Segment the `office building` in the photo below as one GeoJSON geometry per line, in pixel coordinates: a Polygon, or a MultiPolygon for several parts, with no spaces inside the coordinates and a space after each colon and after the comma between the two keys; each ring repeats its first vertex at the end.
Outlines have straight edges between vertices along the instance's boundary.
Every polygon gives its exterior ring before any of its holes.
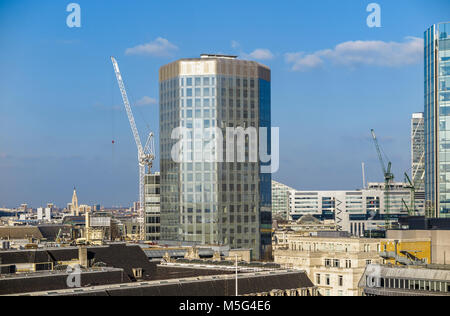
{"type": "Polygon", "coordinates": [[[145,205],[146,239],[148,241],[156,241],[160,240],[160,173],[156,173],[152,174],[145,174],[145,205]]]}
{"type": "MultiPolygon", "coordinates": [[[[419,240],[431,242],[430,257],[426,257],[426,263],[432,264],[443,265],[450,265],[450,230],[430,229],[413,229],[411,230],[388,230],[386,237],[391,240],[397,240],[405,242],[408,241],[415,241],[419,240]]],[[[414,255],[417,257],[424,256],[427,252],[422,249],[419,255],[414,255]]],[[[414,249],[411,246],[410,249],[414,249]]]]}
{"type": "Polygon", "coordinates": [[[52,209],[48,207],[44,208],[42,207],[37,209],[37,220],[44,221],[50,221],[52,218],[52,209]]]}
{"type": "Polygon", "coordinates": [[[441,23],[431,26],[425,33],[425,109],[424,114],[425,136],[425,182],[426,204],[426,213],[427,217],[446,218],[450,217],[450,23],[441,23]]]}
{"type": "Polygon", "coordinates": [[[368,264],[381,263],[382,261],[379,255],[380,247],[380,239],[374,239],[355,238],[337,237],[330,237],[327,233],[323,236],[306,236],[291,232],[276,232],[275,236],[276,241],[274,245],[274,257],[275,263],[279,264],[286,268],[293,268],[306,271],[309,278],[317,287],[321,296],[356,296],[359,294],[358,289],[358,284],[368,264]]]}
{"type": "Polygon", "coordinates": [[[256,62],[240,60],[234,56],[212,55],[202,55],[201,58],[181,59],[160,68],[160,146],[161,170],[161,239],[166,240],[190,241],[204,244],[229,245],[233,248],[253,248],[253,257],[258,258],[270,252],[272,219],[271,212],[271,174],[261,171],[267,164],[260,161],[258,135],[267,128],[267,155],[271,153],[270,79],[271,73],[269,68],[256,62]],[[176,139],[178,129],[186,134],[176,139]],[[238,146],[234,147],[236,137],[238,146]]]}
{"type": "Polygon", "coordinates": [[[283,184],[276,181],[272,181],[272,214],[273,218],[288,219],[289,207],[288,190],[295,190],[288,186],[283,184]]]}
{"type": "Polygon", "coordinates": [[[424,135],[424,117],[423,113],[415,113],[412,115],[411,126],[411,160],[412,164],[411,173],[411,180],[414,186],[415,206],[416,215],[425,215],[425,148],[424,144],[425,140],[424,135]]]}
{"type": "Polygon", "coordinates": [[[302,235],[309,236],[318,232],[323,232],[327,231],[332,232],[337,232],[338,228],[334,220],[325,220],[321,221],[312,215],[304,215],[294,222],[293,220],[282,222],[274,221],[274,230],[279,231],[292,231],[302,235]]]}
{"type": "Polygon", "coordinates": [[[416,267],[410,266],[394,266],[373,264],[367,267],[359,283],[360,294],[363,296],[393,296],[397,297],[406,296],[450,296],[450,266],[428,265],[416,267]]]}
{"type": "Polygon", "coordinates": [[[368,189],[349,191],[297,191],[293,190],[289,191],[289,215],[291,220],[296,220],[305,215],[311,215],[322,221],[327,220],[331,220],[335,221],[338,231],[345,231],[357,236],[364,236],[366,231],[375,231],[384,228],[387,218],[391,224],[397,223],[399,217],[408,215],[408,208],[411,203],[411,194],[406,184],[402,183],[396,183],[392,184],[389,194],[389,215],[385,210],[385,196],[384,183],[369,183],[368,189]]]}

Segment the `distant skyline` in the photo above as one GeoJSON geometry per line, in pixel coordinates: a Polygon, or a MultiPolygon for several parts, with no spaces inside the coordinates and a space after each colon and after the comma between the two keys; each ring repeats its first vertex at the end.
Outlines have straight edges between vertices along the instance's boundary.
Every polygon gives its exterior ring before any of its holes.
{"type": "MultiPolygon", "coordinates": [[[[142,138],[151,128],[159,138],[158,71],[160,66],[183,57],[197,57],[204,52],[236,55],[268,65],[272,71],[272,125],[280,127],[280,169],[273,179],[300,190],[348,190],[362,187],[361,163],[365,161],[367,181],[378,182],[383,178],[370,135],[371,127],[375,130],[382,146],[392,162],[397,181],[403,181],[403,173],[410,170],[410,121],[412,112],[422,112],[424,106],[423,33],[432,24],[449,21],[450,4],[448,0],[344,1],[280,1],[259,0],[216,2],[201,0],[193,2],[167,1],[89,1],[12,1],[0,0],[0,66],[3,74],[0,78],[0,207],[15,207],[25,202],[36,208],[51,202],[62,208],[71,200],[73,187],[76,186],[80,204],[101,204],[107,206],[129,206],[138,199],[138,180],[137,153],[109,58],[114,55],[119,62],[142,138]],[[81,8],[82,28],[68,28],[66,6],[71,2],[77,2],[81,8]],[[381,6],[381,28],[368,28],[366,6],[375,1],[381,6]]],[[[153,171],[159,171],[158,156],[153,171]]]]}

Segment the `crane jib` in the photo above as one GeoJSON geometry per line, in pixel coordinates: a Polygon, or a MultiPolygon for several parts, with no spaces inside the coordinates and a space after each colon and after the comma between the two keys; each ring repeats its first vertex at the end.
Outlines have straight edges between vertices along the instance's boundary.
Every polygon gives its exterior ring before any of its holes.
{"type": "Polygon", "coordinates": [[[111,57],[117,80],[129,121],[136,144],[138,152],[139,180],[139,201],[140,203],[138,215],[139,229],[139,240],[145,240],[146,238],[144,203],[145,179],[146,169],[148,169],[148,173],[151,173],[152,163],[155,157],[154,152],[153,133],[150,133],[146,143],[145,150],[142,146],[141,140],[138,132],[126,91],[119,68],[118,64],[114,57],[111,57]]]}

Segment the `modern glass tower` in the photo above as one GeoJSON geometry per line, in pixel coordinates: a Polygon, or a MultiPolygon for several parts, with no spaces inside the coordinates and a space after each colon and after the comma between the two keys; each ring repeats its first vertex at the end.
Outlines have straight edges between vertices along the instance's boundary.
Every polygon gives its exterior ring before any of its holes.
{"type": "Polygon", "coordinates": [[[252,249],[254,258],[261,258],[271,246],[271,174],[262,173],[260,159],[251,160],[249,151],[255,136],[259,148],[259,132],[262,127],[268,127],[268,154],[270,154],[270,128],[271,124],[270,81],[271,73],[269,68],[256,62],[240,60],[234,56],[212,55],[202,55],[201,58],[182,59],[161,67],[159,76],[160,88],[160,140],[161,174],[161,239],[217,245],[228,245],[232,248],[252,249]],[[232,161],[226,159],[228,152],[233,152],[227,144],[229,128],[241,128],[246,132],[253,128],[257,134],[245,133],[243,145],[245,153],[245,161],[237,159],[232,161]],[[225,141],[218,146],[216,141],[221,133],[225,141]],[[181,153],[181,159],[174,158],[174,153],[181,153]],[[182,132],[177,136],[177,128],[182,132]],[[216,140],[212,143],[211,136],[216,140]]]}
{"type": "Polygon", "coordinates": [[[431,26],[425,33],[425,109],[424,113],[425,125],[425,181],[426,203],[426,215],[430,217],[445,218],[450,217],[450,23],[442,23],[431,26]]]}
{"type": "Polygon", "coordinates": [[[272,214],[274,218],[288,220],[289,218],[289,201],[288,192],[295,189],[288,186],[278,182],[272,180],[272,214]]]}
{"type": "Polygon", "coordinates": [[[411,178],[415,188],[415,211],[417,210],[418,214],[423,216],[425,212],[425,187],[424,183],[425,179],[425,158],[424,135],[424,117],[423,113],[413,113],[411,121],[411,161],[412,165],[411,178]]]}

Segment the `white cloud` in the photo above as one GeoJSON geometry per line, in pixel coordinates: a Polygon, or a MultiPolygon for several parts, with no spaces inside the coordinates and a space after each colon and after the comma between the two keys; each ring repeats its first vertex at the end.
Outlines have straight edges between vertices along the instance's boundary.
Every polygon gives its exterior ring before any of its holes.
{"type": "Polygon", "coordinates": [[[365,41],[350,41],[339,44],[333,49],[320,50],[310,54],[302,52],[290,53],[285,54],[285,59],[288,64],[291,64],[291,70],[296,71],[304,71],[321,66],[327,61],[331,62],[335,64],[350,66],[366,65],[386,67],[397,67],[419,63],[423,57],[423,39],[415,37],[406,37],[403,42],[365,41]]]}
{"type": "Polygon", "coordinates": [[[241,52],[241,47],[240,43],[234,40],[231,43],[231,47],[235,50],[240,51],[239,55],[243,58],[245,59],[264,60],[269,60],[274,58],[275,57],[273,53],[268,49],[260,48],[256,49],[252,52],[248,54],[242,51],[241,52]]]}
{"type": "Polygon", "coordinates": [[[269,60],[274,58],[274,56],[270,50],[266,49],[257,49],[247,55],[245,54],[243,54],[244,57],[252,59],[263,60],[269,60]]]}
{"type": "Polygon", "coordinates": [[[158,104],[158,101],[155,99],[148,96],[144,96],[136,102],[136,105],[139,106],[151,105],[158,104]]]}
{"type": "Polygon", "coordinates": [[[323,60],[318,56],[314,54],[311,54],[307,55],[302,52],[298,52],[300,53],[289,53],[285,54],[285,58],[287,63],[293,63],[292,70],[296,71],[305,70],[317,67],[323,64],[323,60]]]}
{"type": "Polygon", "coordinates": [[[172,56],[174,52],[178,50],[178,47],[171,43],[166,39],[159,37],[157,39],[151,42],[126,49],[125,54],[128,55],[143,55],[161,57],[168,57],[172,56]]]}

